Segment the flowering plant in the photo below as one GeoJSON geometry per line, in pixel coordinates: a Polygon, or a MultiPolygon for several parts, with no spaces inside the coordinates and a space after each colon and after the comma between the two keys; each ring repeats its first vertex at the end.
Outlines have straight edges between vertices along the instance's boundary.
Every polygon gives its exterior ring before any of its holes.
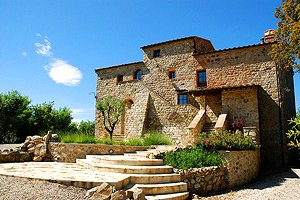
{"type": "Polygon", "coordinates": [[[243,128],[245,124],[245,120],[240,118],[241,119],[235,119],[232,124],[232,129],[235,130],[242,130],[242,128],[243,128]]]}
{"type": "Polygon", "coordinates": [[[203,147],[207,149],[222,150],[253,150],[255,149],[259,146],[253,141],[251,136],[245,136],[239,131],[235,132],[226,131],[222,132],[200,133],[198,138],[197,145],[203,146],[203,147]]]}

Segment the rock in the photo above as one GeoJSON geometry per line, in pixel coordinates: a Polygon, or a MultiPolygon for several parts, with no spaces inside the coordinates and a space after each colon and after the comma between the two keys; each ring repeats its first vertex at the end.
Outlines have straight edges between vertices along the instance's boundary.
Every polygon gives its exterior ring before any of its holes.
{"type": "Polygon", "coordinates": [[[212,185],[208,185],[206,189],[208,190],[206,191],[210,191],[214,188],[213,187],[212,185]]]}
{"type": "Polygon", "coordinates": [[[35,148],[34,151],[34,155],[36,156],[40,156],[40,149],[39,148],[35,148]]]}
{"type": "Polygon", "coordinates": [[[29,153],[33,153],[35,150],[34,146],[32,147],[27,150],[29,153]]]}
{"type": "Polygon", "coordinates": [[[153,153],[149,153],[147,156],[147,158],[151,159],[155,159],[155,157],[153,153]]]}
{"type": "Polygon", "coordinates": [[[31,143],[27,145],[27,149],[28,149],[35,146],[33,143],[31,143]]]}
{"type": "Polygon", "coordinates": [[[142,189],[136,188],[134,188],[133,191],[133,199],[136,200],[145,200],[145,195],[142,189]]]}
{"type": "Polygon", "coordinates": [[[114,192],[116,193],[112,193],[111,198],[111,200],[126,200],[127,199],[125,191],[121,190],[118,191],[114,192]]]}
{"type": "Polygon", "coordinates": [[[197,182],[194,186],[195,190],[196,189],[200,188],[200,184],[198,183],[197,182]]]}
{"type": "Polygon", "coordinates": [[[54,141],[55,142],[59,141],[59,135],[57,134],[52,134],[52,136],[49,141],[54,141]]]}
{"type": "Polygon", "coordinates": [[[132,199],[133,197],[133,191],[131,190],[126,190],[126,195],[128,199],[132,199]]]}
{"type": "Polygon", "coordinates": [[[93,196],[93,194],[97,191],[98,187],[99,186],[92,188],[88,190],[84,198],[85,199],[87,199],[93,196]]]}
{"type": "Polygon", "coordinates": [[[33,161],[38,162],[42,161],[42,157],[40,156],[35,156],[33,159],[33,161]]]}
{"type": "Polygon", "coordinates": [[[101,185],[97,187],[97,189],[92,196],[92,200],[109,200],[113,190],[112,186],[110,186],[110,185],[106,183],[102,183],[101,185]]]}
{"type": "Polygon", "coordinates": [[[46,144],[50,143],[49,142],[49,140],[52,136],[52,131],[48,131],[48,132],[44,137],[43,139],[46,144]]]}
{"type": "Polygon", "coordinates": [[[44,144],[40,149],[40,156],[42,157],[46,157],[47,153],[47,151],[46,144],[44,144]]]}
{"type": "Polygon", "coordinates": [[[191,179],[191,184],[195,184],[196,182],[194,178],[191,179]]]}

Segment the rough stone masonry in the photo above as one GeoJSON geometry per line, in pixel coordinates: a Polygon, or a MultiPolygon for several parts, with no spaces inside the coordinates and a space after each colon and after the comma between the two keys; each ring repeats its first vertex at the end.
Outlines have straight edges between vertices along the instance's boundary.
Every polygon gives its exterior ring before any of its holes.
{"type": "MultiPolygon", "coordinates": [[[[231,124],[234,120],[241,119],[245,121],[244,127],[255,127],[261,147],[262,165],[267,166],[281,165],[287,162],[286,134],[288,127],[288,120],[295,115],[295,106],[293,76],[293,71],[282,71],[268,55],[274,40],[261,41],[262,43],[253,45],[219,50],[215,50],[210,40],[193,36],[140,47],[144,53],[143,61],[95,69],[98,76],[97,85],[97,101],[107,95],[113,95],[125,101],[126,108],[120,119],[119,123],[114,134],[116,138],[125,138],[140,137],[142,133],[148,130],[158,130],[169,136],[175,143],[184,145],[192,143],[197,132],[204,131],[205,123],[214,126],[221,114],[226,114],[226,123],[231,124]],[[193,130],[187,128],[199,111],[204,111],[204,124],[193,130]]],[[[101,115],[97,111],[95,133],[100,138],[108,136],[102,125],[101,115]]],[[[273,34],[270,30],[267,34],[273,34]]],[[[273,35],[267,35],[269,39],[273,35]]]]}

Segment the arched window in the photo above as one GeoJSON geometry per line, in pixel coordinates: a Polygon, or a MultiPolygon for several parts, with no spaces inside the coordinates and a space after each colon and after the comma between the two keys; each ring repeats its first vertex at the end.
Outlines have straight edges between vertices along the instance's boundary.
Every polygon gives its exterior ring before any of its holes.
{"type": "Polygon", "coordinates": [[[143,70],[139,69],[134,73],[134,79],[141,80],[142,78],[142,71],[143,70]]]}

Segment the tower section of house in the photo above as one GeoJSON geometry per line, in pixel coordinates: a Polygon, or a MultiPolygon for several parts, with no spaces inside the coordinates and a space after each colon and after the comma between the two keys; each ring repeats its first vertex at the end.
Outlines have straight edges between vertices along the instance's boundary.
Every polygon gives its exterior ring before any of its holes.
{"type": "MultiPolygon", "coordinates": [[[[293,72],[281,71],[268,55],[272,43],[267,43],[221,50],[215,50],[210,41],[195,36],[149,45],[142,47],[144,58],[142,62],[133,63],[97,69],[98,78],[97,85],[97,100],[107,95],[112,95],[125,101],[126,108],[121,117],[114,134],[115,139],[125,139],[141,136],[143,132],[150,130],[158,130],[169,136],[177,144],[187,144],[192,143],[200,132],[219,129],[224,130],[230,128],[230,124],[236,120],[242,119],[247,130],[253,130],[256,134],[257,140],[261,145],[261,152],[263,165],[274,164],[280,165],[287,162],[286,134],[288,127],[288,120],[295,115],[295,110],[293,78],[293,72]]],[[[101,116],[97,111],[96,116],[96,127],[95,131],[97,138],[105,137],[107,134],[103,127],[101,116]]]]}

